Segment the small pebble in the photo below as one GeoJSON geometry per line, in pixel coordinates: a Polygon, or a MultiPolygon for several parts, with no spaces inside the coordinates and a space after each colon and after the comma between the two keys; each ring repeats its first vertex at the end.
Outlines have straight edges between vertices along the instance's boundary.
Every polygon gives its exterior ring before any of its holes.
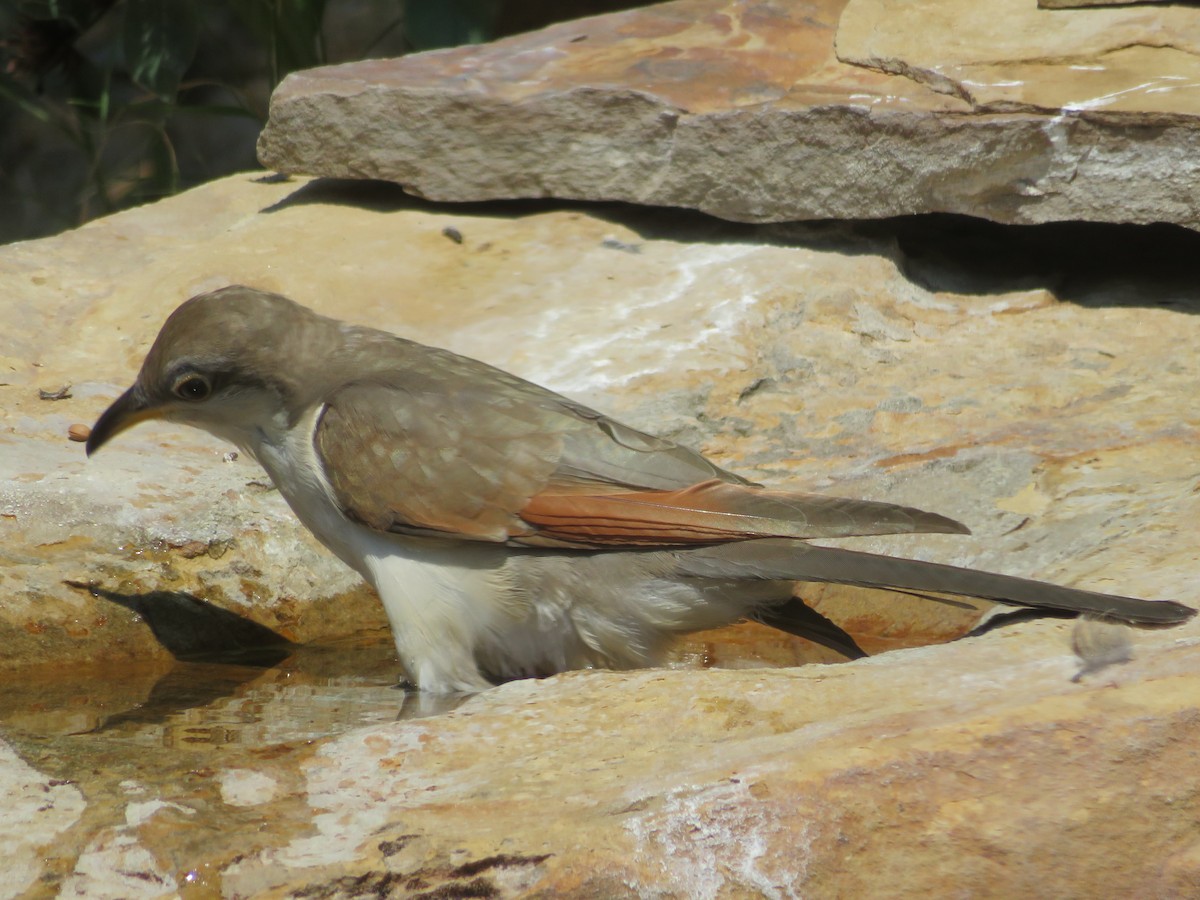
{"type": "Polygon", "coordinates": [[[39,389],[39,396],[40,400],[55,401],[68,399],[72,398],[71,387],[69,384],[54,390],[48,391],[43,389],[39,389]]]}
{"type": "Polygon", "coordinates": [[[82,424],[71,424],[68,429],[68,436],[71,441],[78,442],[86,442],[89,438],[91,433],[91,429],[88,425],[82,424]]]}
{"type": "Polygon", "coordinates": [[[639,254],[642,252],[640,244],[625,242],[612,237],[607,237],[601,243],[602,247],[632,254],[639,254]]]}
{"type": "Polygon", "coordinates": [[[180,545],[178,549],[181,555],[186,559],[193,559],[208,552],[208,543],[198,540],[193,540],[180,545]]]}

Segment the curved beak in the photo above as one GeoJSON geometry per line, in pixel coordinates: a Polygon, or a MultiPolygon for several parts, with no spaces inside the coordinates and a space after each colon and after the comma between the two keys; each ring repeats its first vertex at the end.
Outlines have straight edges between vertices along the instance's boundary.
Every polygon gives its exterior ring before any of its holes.
{"type": "Polygon", "coordinates": [[[152,406],[139,386],[135,384],[125,392],[104,411],[94,425],[86,444],[86,452],[89,456],[118,434],[144,420],[158,417],[162,414],[159,408],[152,406]]]}

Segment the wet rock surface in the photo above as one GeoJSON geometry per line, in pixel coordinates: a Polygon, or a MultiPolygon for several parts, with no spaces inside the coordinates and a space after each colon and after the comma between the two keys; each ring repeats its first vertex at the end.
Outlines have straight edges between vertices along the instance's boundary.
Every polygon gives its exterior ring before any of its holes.
{"type": "MultiPolygon", "coordinates": [[[[476,356],[551,386],[636,425],[699,446],[723,464],[767,483],[922,505],[969,522],[975,535],[857,540],[859,546],[1143,596],[1194,602],[1200,453],[1191,401],[1200,387],[1194,269],[1197,236],[1180,229],[1060,225],[1021,230],[958,219],[768,226],[733,225],[687,211],[557,203],[437,207],[382,183],[268,182],[243,175],[46,240],[0,248],[0,279],[13,325],[0,345],[0,678],[0,783],[17,799],[4,833],[14,861],[0,876],[3,896],[348,896],[434,892],[592,896],[637,892],[679,896],[967,889],[1185,893],[1199,876],[1188,772],[1196,736],[1194,662],[1200,626],[1132,633],[1132,661],[1081,678],[1068,622],[1024,622],[983,636],[837,666],[773,668],[829,656],[755,628],[700,636],[681,647],[671,670],[581,674],[504,686],[449,709],[403,693],[376,598],[304,533],[252,463],[198,433],[147,423],[88,461],[67,428],[88,423],[128,384],[164,316],[188,295],[238,281],[282,292],[323,311],[476,356]]],[[[799,588],[873,651],[950,639],[972,627],[980,613],[887,594],[799,588]]]]}
{"type": "Polygon", "coordinates": [[[986,896],[1025,891],[1070,896],[1106,893],[1186,896],[1200,877],[1194,821],[1200,810],[1188,779],[1200,726],[1194,706],[1196,631],[1135,635],[1136,659],[1121,668],[1072,683],[1066,623],[1042,622],[1023,629],[843,666],[720,671],[587,672],[503,686],[473,698],[430,705],[395,688],[384,653],[359,647],[304,654],[273,670],[186,667],[124,675],[124,695],[98,677],[89,686],[46,679],[0,704],[0,781],[13,797],[4,825],[10,862],[0,876],[2,896],[243,897],[474,896],[804,896],[961,891],[986,896]],[[35,708],[50,697],[75,707],[74,714],[35,708]]]}
{"type": "Polygon", "coordinates": [[[391,180],[426,198],[456,201],[534,197],[621,201],[693,208],[736,221],[758,222],[830,218],[876,218],[922,212],[966,213],[1012,224],[1074,220],[1199,225],[1200,9],[1190,5],[1053,11],[1019,0],[923,0],[832,0],[770,5],[722,0],[684,0],[572,22],[484,45],[293,73],[277,90],[259,148],[262,163],[288,173],[391,180]]]}

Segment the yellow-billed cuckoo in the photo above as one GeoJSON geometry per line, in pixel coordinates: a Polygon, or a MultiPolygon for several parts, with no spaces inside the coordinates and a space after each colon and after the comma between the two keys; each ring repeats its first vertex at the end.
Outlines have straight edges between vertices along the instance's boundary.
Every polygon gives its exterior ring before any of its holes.
{"type": "Polygon", "coordinates": [[[429,691],[475,691],[498,679],[546,674],[587,666],[622,668],[652,665],[672,636],[750,617],[860,656],[850,636],[792,596],[791,581],[817,581],[976,597],[1013,604],[1092,612],[1139,623],[1182,622],[1195,612],[1182,604],[1112,596],[985,572],[807,544],[805,539],[917,532],[967,533],[965,526],[937,514],[885,503],[767,490],[720,468],[685,447],[634,430],[567,398],[478,361],[323,316],[278,295],[236,285],[189,299],[166,320],[133,385],[100,416],[86,446],[89,454],[126,428],[149,417],[187,423],[232,442],[260,462],[301,521],[329,548],[375,587],[386,609],[401,660],[411,681],[429,691]]]}

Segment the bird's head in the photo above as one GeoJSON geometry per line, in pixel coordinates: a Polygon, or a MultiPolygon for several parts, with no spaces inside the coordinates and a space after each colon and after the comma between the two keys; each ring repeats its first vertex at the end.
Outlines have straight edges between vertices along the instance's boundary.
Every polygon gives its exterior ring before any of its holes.
{"type": "Polygon", "coordinates": [[[169,316],[151,348],[133,385],[107,408],[95,424],[85,447],[89,456],[124,430],[150,418],[196,426],[249,450],[273,433],[287,428],[297,411],[305,405],[306,372],[299,369],[308,361],[318,362],[337,347],[340,325],[284,297],[242,286],[232,286],[188,299],[169,316]]]}

